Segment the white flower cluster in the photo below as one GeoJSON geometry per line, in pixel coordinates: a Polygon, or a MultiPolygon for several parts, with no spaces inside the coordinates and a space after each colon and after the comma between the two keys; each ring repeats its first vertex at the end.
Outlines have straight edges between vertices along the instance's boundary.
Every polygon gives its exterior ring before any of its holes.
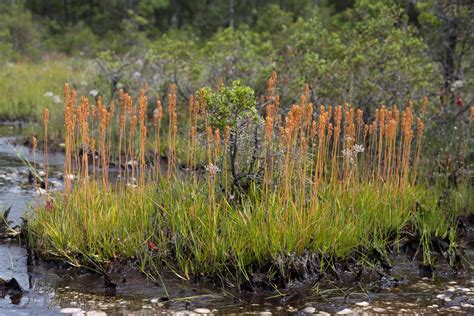
{"type": "Polygon", "coordinates": [[[205,166],[206,171],[208,171],[212,174],[214,174],[221,171],[218,166],[215,165],[211,163],[211,164],[205,166]]]}
{"type": "Polygon", "coordinates": [[[44,96],[45,97],[51,98],[53,102],[58,104],[61,103],[61,99],[57,94],[56,96],[53,92],[49,91],[45,93],[44,96]]]}
{"type": "Polygon", "coordinates": [[[350,162],[350,163],[354,163],[358,154],[364,152],[365,149],[363,145],[357,144],[356,144],[351,147],[352,148],[342,150],[342,154],[343,156],[348,158],[350,162]]]}

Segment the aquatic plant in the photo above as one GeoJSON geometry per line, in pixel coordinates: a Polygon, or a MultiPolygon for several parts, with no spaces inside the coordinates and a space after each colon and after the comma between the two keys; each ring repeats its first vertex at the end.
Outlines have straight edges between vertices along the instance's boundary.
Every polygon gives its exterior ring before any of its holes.
{"type": "Polygon", "coordinates": [[[107,109],[99,96],[96,106],[91,107],[86,96],[76,105],[76,92],[65,85],[65,192],[53,195],[49,207],[41,209],[29,222],[30,244],[42,256],[64,260],[75,266],[105,266],[115,260],[137,260],[143,271],[150,267],[167,267],[183,278],[206,274],[224,276],[230,285],[250,280],[253,272],[262,271],[271,275],[276,271],[284,277],[290,259],[309,252],[320,255],[323,265],[325,258],[346,258],[352,251],[373,248],[399,240],[406,230],[421,235],[425,262],[432,263],[429,251],[431,237],[448,237],[456,217],[472,205],[467,192],[460,191],[460,202],[446,210],[438,204],[442,190],[420,183],[417,170],[420,163],[424,124],[410,103],[403,108],[380,106],[372,116],[348,104],[317,107],[310,102],[309,87],[305,87],[300,100],[286,111],[282,108],[276,87],[277,75],[273,73],[258,107],[249,102],[254,93],[237,82],[230,87],[205,88],[190,97],[186,120],[178,121],[178,103],[176,87],[170,86],[166,100],[167,124],[162,124],[165,111],[159,96],[150,123],[148,119],[146,88],[141,91],[136,105],[128,93],[120,91],[118,95],[118,124],[114,121],[115,107],[113,99],[107,109]],[[110,136],[114,128],[119,128],[118,140],[110,136]],[[243,116],[231,109],[246,109],[243,116]],[[147,128],[154,128],[153,137],[148,136],[147,128]],[[94,139],[99,139],[97,151],[94,139]]]}

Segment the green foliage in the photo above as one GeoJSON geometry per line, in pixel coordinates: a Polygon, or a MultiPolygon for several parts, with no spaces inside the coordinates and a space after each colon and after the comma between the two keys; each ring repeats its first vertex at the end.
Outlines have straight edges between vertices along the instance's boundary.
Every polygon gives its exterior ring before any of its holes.
{"type": "Polygon", "coordinates": [[[285,206],[278,204],[277,191],[263,202],[264,196],[258,190],[249,195],[241,204],[233,205],[221,198],[211,212],[205,184],[181,179],[162,180],[142,190],[115,191],[94,189],[86,193],[77,187],[67,201],[64,195],[57,195],[52,210],[41,209],[38,217],[28,220],[29,241],[39,254],[47,258],[63,260],[75,266],[106,267],[111,261],[137,258],[139,265],[146,267],[159,266],[163,262],[186,279],[194,275],[222,275],[236,282],[250,279],[253,272],[265,266],[270,274],[273,268],[284,275],[294,259],[309,253],[318,253],[341,259],[347,258],[354,250],[384,249],[396,243],[403,233],[407,231],[422,238],[426,263],[431,263],[430,244],[432,238],[445,237],[454,223],[451,216],[457,216],[463,212],[463,208],[453,210],[447,213],[437,205],[441,192],[420,187],[407,187],[402,191],[391,191],[390,187],[381,188],[368,184],[361,184],[353,196],[338,186],[323,187],[320,193],[321,202],[316,212],[300,212],[301,205],[296,201],[289,201],[285,206]],[[156,244],[159,251],[151,254],[147,247],[147,239],[156,244]]]}
{"type": "Polygon", "coordinates": [[[95,89],[91,85],[91,81],[95,73],[89,62],[79,59],[61,59],[56,56],[56,60],[33,64],[31,63],[24,63],[8,64],[0,69],[0,110],[0,119],[13,120],[27,120],[31,122],[38,122],[42,120],[43,108],[49,108],[51,114],[50,125],[50,136],[54,139],[59,139],[63,130],[63,89],[64,83],[69,82],[72,87],[78,90],[78,93],[88,93],[89,89],[95,89]]]}
{"type": "Polygon", "coordinates": [[[45,48],[52,51],[58,51],[66,54],[70,56],[93,56],[95,52],[99,49],[99,40],[98,38],[87,25],[81,22],[72,26],[62,27],[53,21],[48,24],[51,34],[44,39],[45,48]]]}
{"type": "Polygon", "coordinates": [[[251,120],[255,120],[259,117],[256,108],[256,103],[255,94],[252,88],[244,85],[239,81],[232,81],[232,85],[229,87],[222,85],[217,92],[208,87],[202,89],[200,93],[204,96],[207,110],[210,114],[208,118],[209,122],[212,127],[222,129],[227,126],[234,128],[237,126],[238,122],[251,120]]]}
{"type": "Polygon", "coordinates": [[[0,61],[15,60],[19,60],[25,58],[33,60],[38,58],[40,51],[40,34],[34,22],[30,12],[24,10],[22,5],[15,2],[11,4],[7,3],[0,3],[0,61]]]}
{"type": "Polygon", "coordinates": [[[308,82],[314,91],[316,100],[327,103],[348,101],[359,107],[372,107],[379,104],[405,104],[410,98],[419,97],[434,86],[436,78],[433,74],[434,69],[426,55],[426,47],[423,42],[404,21],[403,13],[395,7],[386,5],[376,1],[357,1],[354,8],[346,11],[343,16],[337,17],[335,21],[342,20],[347,21],[336,26],[336,30],[330,31],[317,16],[307,21],[301,20],[295,25],[291,41],[295,46],[294,56],[288,59],[290,75],[298,82],[308,82]]]}
{"type": "Polygon", "coordinates": [[[243,27],[236,30],[229,28],[217,32],[206,44],[202,50],[206,67],[203,75],[208,80],[213,78],[214,82],[221,80],[223,83],[228,84],[232,81],[241,78],[247,82],[253,87],[261,87],[270,75],[272,68],[272,46],[270,41],[265,42],[258,33],[252,31],[247,27],[243,27]]]}

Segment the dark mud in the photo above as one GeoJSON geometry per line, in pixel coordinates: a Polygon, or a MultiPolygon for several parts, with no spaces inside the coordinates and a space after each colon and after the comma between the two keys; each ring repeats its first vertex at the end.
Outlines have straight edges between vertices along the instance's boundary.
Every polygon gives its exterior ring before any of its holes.
{"type": "MultiPolygon", "coordinates": [[[[284,279],[280,278],[278,285],[288,287],[278,291],[274,289],[274,280],[268,280],[266,273],[255,274],[252,282],[238,289],[224,288],[214,280],[183,281],[168,271],[162,274],[163,282],[153,282],[137,271],[132,265],[116,265],[107,274],[107,279],[103,275],[52,263],[29,259],[28,252],[18,241],[18,236],[0,239],[0,277],[4,282],[3,292],[0,280],[0,315],[56,315],[62,313],[81,315],[129,314],[148,315],[165,313],[186,314],[210,313],[219,314],[238,313],[267,314],[358,313],[387,314],[392,313],[421,313],[474,314],[474,276],[470,264],[474,259],[474,227],[472,218],[465,218],[461,222],[459,233],[463,240],[459,246],[460,266],[454,269],[447,263],[443,241],[435,241],[439,246],[434,270],[420,269],[419,255],[416,238],[406,239],[396,252],[392,248],[389,258],[373,253],[365,262],[355,253],[350,261],[331,263],[331,268],[320,271],[321,261],[329,259],[310,254],[291,259],[290,268],[284,279]],[[5,283],[17,281],[18,287],[13,283],[5,283]]],[[[25,211],[34,207],[34,188],[28,180],[28,170],[17,156],[19,152],[32,161],[32,154],[26,146],[12,145],[20,132],[17,127],[3,126],[0,131],[6,137],[0,138],[0,211],[11,206],[8,225],[13,228],[20,224],[25,211]]],[[[62,154],[49,155],[52,189],[61,189],[62,154]]],[[[40,154],[36,161],[41,164],[40,154]]]]}

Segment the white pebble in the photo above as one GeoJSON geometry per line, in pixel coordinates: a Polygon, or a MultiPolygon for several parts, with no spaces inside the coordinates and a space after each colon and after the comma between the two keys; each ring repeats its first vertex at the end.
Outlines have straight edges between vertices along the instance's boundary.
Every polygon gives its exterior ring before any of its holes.
{"type": "Polygon", "coordinates": [[[194,309],[194,312],[198,314],[209,314],[211,311],[209,309],[205,308],[198,308],[194,309]]]}
{"type": "Polygon", "coordinates": [[[101,311],[89,311],[85,314],[88,316],[106,316],[107,314],[105,312],[101,311]]]}
{"type": "Polygon", "coordinates": [[[382,313],[386,312],[386,309],[378,307],[376,307],[372,309],[374,312],[378,313],[382,313]]]}
{"type": "Polygon", "coordinates": [[[83,312],[82,309],[78,308],[70,307],[66,308],[59,309],[61,310],[59,312],[63,314],[77,314],[83,312]]]}
{"type": "Polygon", "coordinates": [[[364,301],[362,302],[355,303],[357,304],[355,305],[362,307],[366,307],[370,305],[368,302],[364,301]]]}
{"type": "Polygon", "coordinates": [[[311,306],[309,306],[305,307],[302,311],[302,312],[310,314],[312,314],[316,312],[316,308],[311,306]]]}
{"type": "Polygon", "coordinates": [[[340,315],[349,314],[353,314],[354,312],[350,309],[347,308],[340,311],[336,313],[340,315]]]}
{"type": "Polygon", "coordinates": [[[446,296],[443,294],[439,294],[435,297],[439,299],[444,299],[446,296]]]}

